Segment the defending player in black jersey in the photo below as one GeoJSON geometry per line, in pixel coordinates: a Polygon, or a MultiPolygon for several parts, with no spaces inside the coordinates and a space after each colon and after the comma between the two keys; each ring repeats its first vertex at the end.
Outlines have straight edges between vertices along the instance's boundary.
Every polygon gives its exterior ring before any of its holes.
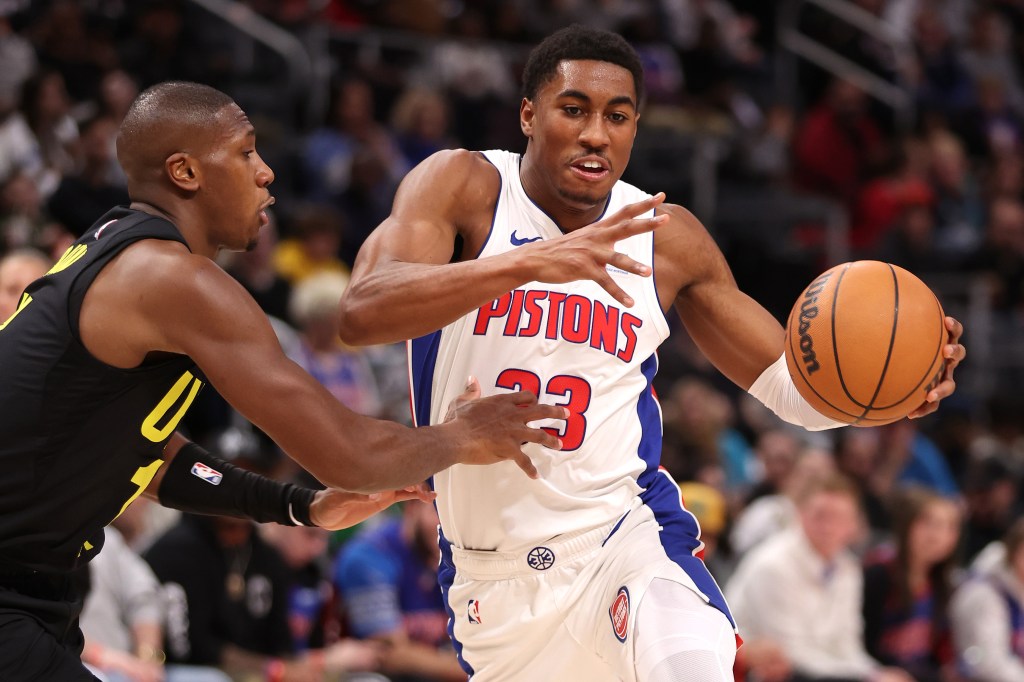
{"type": "Polygon", "coordinates": [[[241,287],[211,260],[220,248],[240,250],[254,245],[272,199],[268,189],[275,175],[255,151],[254,129],[241,109],[226,95],[204,85],[165,82],[141,94],[124,120],[118,139],[118,157],[128,177],[132,206],[111,210],[71,247],[49,273],[28,287],[15,313],[0,325],[0,680],[93,680],[78,659],[82,642],[76,623],[81,603],[72,578],[100,548],[103,528],[142,493],[178,509],[332,528],[349,526],[397,500],[429,494],[414,486],[433,473],[458,462],[485,464],[512,458],[531,476],[536,473],[519,448],[527,440],[558,448],[554,437],[525,425],[532,420],[566,417],[563,408],[539,405],[529,393],[473,401],[468,390],[444,425],[416,430],[352,414],[284,355],[262,311],[241,287]],[[332,489],[316,492],[273,482],[231,467],[175,433],[176,426],[205,382],[211,383],[235,408],[270,435],[290,455],[332,489]],[[359,493],[392,490],[373,497],[359,493]]]}

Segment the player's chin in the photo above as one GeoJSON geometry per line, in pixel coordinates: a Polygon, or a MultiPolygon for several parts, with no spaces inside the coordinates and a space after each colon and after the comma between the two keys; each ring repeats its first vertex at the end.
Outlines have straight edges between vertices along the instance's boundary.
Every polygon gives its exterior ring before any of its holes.
{"type": "Polygon", "coordinates": [[[568,203],[582,207],[591,207],[606,202],[610,191],[610,187],[607,188],[590,185],[584,187],[574,186],[562,186],[558,188],[559,195],[568,203]]]}

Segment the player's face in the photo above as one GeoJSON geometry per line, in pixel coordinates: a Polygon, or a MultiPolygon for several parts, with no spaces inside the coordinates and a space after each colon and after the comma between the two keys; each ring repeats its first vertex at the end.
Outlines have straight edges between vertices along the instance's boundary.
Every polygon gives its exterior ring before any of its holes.
{"type": "Polygon", "coordinates": [[[529,141],[527,154],[531,156],[530,169],[542,176],[527,189],[548,188],[556,195],[552,197],[571,207],[584,209],[603,205],[616,181],[620,178],[629,160],[637,128],[637,96],[631,71],[615,64],[590,60],[565,60],[560,63],[553,79],[541,87],[533,100],[524,100],[521,106],[521,126],[529,141]]]}
{"type": "Polygon", "coordinates": [[[217,121],[221,129],[210,153],[203,158],[203,190],[207,192],[206,204],[209,208],[210,221],[219,245],[232,250],[249,250],[255,247],[260,229],[269,223],[266,209],[275,202],[268,188],[275,178],[274,173],[258,154],[255,147],[255,130],[242,110],[235,105],[229,105],[220,112],[217,121]]]}

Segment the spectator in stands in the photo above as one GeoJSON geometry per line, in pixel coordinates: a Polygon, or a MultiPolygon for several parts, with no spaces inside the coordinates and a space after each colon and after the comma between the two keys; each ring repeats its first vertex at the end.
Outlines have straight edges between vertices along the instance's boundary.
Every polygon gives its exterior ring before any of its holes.
{"type": "Polygon", "coordinates": [[[42,167],[35,171],[33,176],[42,197],[47,199],[56,189],[62,176],[73,171],[78,163],[80,149],[79,132],[76,124],[70,115],[71,102],[65,87],[65,81],[59,72],[43,69],[27,80],[23,86],[20,112],[33,135],[39,151],[42,167]]]}
{"type": "Polygon", "coordinates": [[[999,457],[989,457],[971,462],[967,472],[965,484],[966,517],[964,529],[963,556],[965,561],[971,561],[988,545],[999,540],[1007,531],[1020,510],[1017,498],[1020,480],[1005,460],[999,457]]]}
{"type": "Polygon", "coordinates": [[[7,320],[16,310],[25,288],[32,282],[46,274],[53,262],[44,254],[34,249],[26,248],[12,252],[0,259],[0,324],[7,320]]]}
{"type": "Polygon", "coordinates": [[[835,473],[835,464],[830,453],[814,446],[805,446],[796,453],[793,464],[777,484],[777,492],[763,495],[753,500],[738,512],[730,534],[730,545],[736,556],[741,556],[761,542],[781,532],[797,527],[799,523],[797,497],[817,480],[822,480],[835,473]]]}
{"type": "Polygon", "coordinates": [[[130,200],[125,186],[115,181],[110,176],[111,167],[117,163],[113,145],[117,134],[117,125],[112,118],[97,116],[82,122],[79,127],[82,163],[75,172],[65,174],[47,204],[50,215],[77,239],[99,218],[114,205],[127,205],[130,200]]]}
{"type": "Polygon", "coordinates": [[[928,141],[930,154],[930,183],[936,200],[935,207],[936,227],[935,238],[937,250],[950,261],[958,262],[980,246],[983,238],[984,210],[979,183],[972,169],[963,146],[959,139],[948,130],[940,129],[931,134],[928,141]]]}
{"type": "MultiPolygon", "coordinates": [[[[16,12],[16,3],[2,3],[0,7],[0,64],[4,65],[0,73],[0,121],[7,117],[19,105],[21,89],[24,83],[37,68],[36,54],[30,42],[22,35],[15,31],[10,18],[16,12]]],[[[0,171],[0,181],[5,173],[0,171]]]]}
{"type": "Polygon", "coordinates": [[[1024,301],[1024,205],[1019,198],[1001,198],[994,199],[989,207],[989,217],[984,241],[978,250],[967,261],[967,268],[979,273],[989,281],[992,298],[990,305],[998,312],[1008,312],[1018,309],[1024,301]]]}
{"type": "Polygon", "coordinates": [[[954,657],[949,631],[948,604],[954,586],[952,573],[955,566],[955,552],[959,541],[961,514],[957,503],[924,488],[906,488],[898,494],[893,506],[894,542],[873,551],[865,566],[863,610],[865,631],[864,636],[867,651],[884,664],[901,667],[920,682],[941,682],[953,675],[954,657]]]}
{"type": "Polygon", "coordinates": [[[99,30],[98,24],[88,25],[87,4],[76,0],[55,0],[49,3],[31,3],[43,5],[44,9],[38,21],[34,23],[29,32],[36,46],[42,67],[58,72],[76,100],[85,100],[93,94],[102,72],[117,65],[117,53],[109,32],[99,30]]]}
{"type": "Polygon", "coordinates": [[[746,505],[763,496],[781,493],[785,486],[785,482],[789,478],[798,459],[801,445],[793,431],[789,429],[777,428],[763,431],[757,436],[753,450],[757,459],[759,472],[758,481],[750,491],[745,500],[746,505]]]}
{"type": "Polygon", "coordinates": [[[403,92],[394,106],[391,116],[391,128],[395,131],[399,147],[407,160],[414,165],[419,163],[435,152],[459,146],[449,133],[450,117],[448,102],[440,93],[434,90],[415,86],[403,92]]]}
{"type": "Polygon", "coordinates": [[[375,96],[370,84],[364,80],[352,77],[333,88],[328,124],[312,133],[306,142],[303,158],[308,199],[338,207],[342,205],[345,193],[356,179],[354,167],[355,159],[361,152],[372,157],[383,170],[383,177],[380,182],[392,193],[410,166],[401,152],[393,134],[377,120],[375,112],[375,96]]]}
{"type": "Polygon", "coordinates": [[[382,408],[380,395],[372,369],[364,349],[344,346],[339,340],[337,325],[337,305],[348,284],[347,276],[337,273],[322,273],[305,279],[293,290],[290,305],[291,317],[295,322],[302,338],[294,360],[343,404],[355,412],[369,416],[380,416],[382,408]]]}
{"type": "Polygon", "coordinates": [[[447,636],[448,615],[436,583],[440,556],[437,541],[437,513],[432,505],[416,501],[403,504],[401,517],[391,519],[363,531],[344,546],[336,561],[334,583],[340,594],[346,618],[355,637],[378,640],[387,645],[382,671],[397,682],[416,682],[465,680],[465,672],[461,669],[447,636]]]}
{"type": "Polygon", "coordinates": [[[881,435],[879,429],[853,429],[843,429],[839,434],[836,453],[836,464],[839,471],[849,477],[859,492],[859,505],[865,514],[870,532],[876,535],[885,535],[892,528],[885,500],[891,493],[892,475],[881,476],[881,472],[889,472],[882,465],[881,435]]]}
{"type": "Polygon", "coordinates": [[[835,475],[810,485],[798,499],[800,525],[764,541],[742,559],[726,588],[726,595],[746,638],[774,642],[784,653],[799,680],[869,680],[891,682],[908,682],[912,679],[900,670],[883,667],[868,655],[863,645],[861,608],[863,583],[860,563],[849,549],[861,533],[861,519],[857,489],[847,478],[835,475]]]}
{"type": "Polygon", "coordinates": [[[269,680],[318,679],[326,673],[334,674],[350,668],[375,668],[376,652],[363,649],[354,653],[351,647],[296,651],[289,625],[288,599],[290,584],[289,569],[279,552],[260,537],[251,520],[222,517],[205,517],[185,514],[178,524],[153,543],[144,556],[164,585],[167,607],[166,649],[170,674],[208,674],[216,668],[233,677],[266,675],[269,680]]]}
{"type": "Polygon", "coordinates": [[[162,594],[157,579],[146,562],[128,546],[116,528],[109,526],[105,530],[104,550],[89,566],[84,576],[88,579],[87,594],[80,620],[80,626],[85,638],[85,648],[82,655],[83,662],[103,675],[108,682],[162,682],[164,675],[163,627],[164,617],[162,594]]]}
{"type": "Polygon", "coordinates": [[[260,527],[260,532],[269,543],[279,551],[289,571],[288,618],[294,646],[296,652],[323,650],[324,661],[328,659],[333,670],[372,670],[379,666],[381,651],[375,644],[349,639],[335,640],[339,627],[336,617],[332,612],[333,596],[327,552],[328,531],[320,528],[268,524],[260,527]]]}
{"type": "Polygon", "coordinates": [[[267,209],[268,224],[261,229],[259,241],[252,250],[232,254],[226,268],[230,274],[237,279],[268,315],[283,321],[289,321],[288,304],[292,290],[291,284],[274,269],[273,262],[273,254],[278,244],[277,213],[271,209],[267,209]]]}
{"type": "Polygon", "coordinates": [[[909,78],[916,92],[917,103],[923,111],[940,113],[948,119],[960,116],[970,106],[975,95],[974,87],[970,74],[965,67],[952,36],[950,27],[939,9],[928,4],[918,3],[919,8],[913,23],[913,35],[916,59],[909,78]]]}
{"type": "Polygon", "coordinates": [[[1004,535],[1005,554],[990,572],[977,574],[967,579],[954,593],[950,606],[953,639],[961,668],[972,682],[1024,682],[1024,519],[1018,519],[1004,535]]]}
{"type": "Polygon", "coordinates": [[[885,146],[880,129],[868,113],[865,93],[855,85],[847,81],[836,79],[820,102],[808,112],[799,126],[795,141],[795,172],[797,182],[803,189],[834,198],[849,205],[871,168],[876,167],[884,157],[885,146]]]}
{"type": "Polygon", "coordinates": [[[274,250],[273,259],[274,267],[278,274],[293,286],[310,276],[323,272],[347,274],[349,269],[338,257],[346,224],[343,217],[336,208],[322,204],[312,204],[301,207],[292,218],[290,229],[291,236],[281,240],[274,250]]]}

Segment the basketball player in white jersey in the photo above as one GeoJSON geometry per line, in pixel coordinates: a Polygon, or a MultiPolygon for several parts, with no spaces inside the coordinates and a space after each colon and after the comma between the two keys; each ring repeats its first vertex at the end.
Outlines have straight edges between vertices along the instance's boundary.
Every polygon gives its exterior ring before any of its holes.
{"type": "MultiPolygon", "coordinates": [[[[665,311],[674,306],[691,336],[717,368],[789,421],[814,429],[839,425],[814,412],[797,394],[783,361],[783,328],[765,309],[738,290],[723,256],[701,224],[689,212],[619,181],[630,155],[639,113],[643,69],[633,48],[614,34],[573,25],[551,36],[534,50],[525,69],[520,121],[528,142],[526,153],[440,151],[413,170],[400,186],[391,215],[364,244],[340,307],[341,337],[348,343],[367,344],[409,339],[414,415],[420,426],[444,419],[443,407],[474,377],[484,395],[524,389],[569,408],[571,417],[547,424],[562,442],[558,452],[528,443],[523,447],[538,472],[531,478],[513,464],[478,467],[456,465],[432,477],[441,523],[441,584],[450,616],[449,630],[465,671],[479,682],[570,680],[731,680],[736,646],[735,627],[720,591],[698,556],[701,549],[697,521],[681,506],[678,488],[658,467],[662,417],[650,385],[657,367],[656,349],[669,335],[665,311]],[[457,236],[463,247],[452,264],[457,236]]],[[[964,355],[960,325],[949,318],[948,373],[916,414],[925,414],[954,389],[951,371],[964,355]]]]}

